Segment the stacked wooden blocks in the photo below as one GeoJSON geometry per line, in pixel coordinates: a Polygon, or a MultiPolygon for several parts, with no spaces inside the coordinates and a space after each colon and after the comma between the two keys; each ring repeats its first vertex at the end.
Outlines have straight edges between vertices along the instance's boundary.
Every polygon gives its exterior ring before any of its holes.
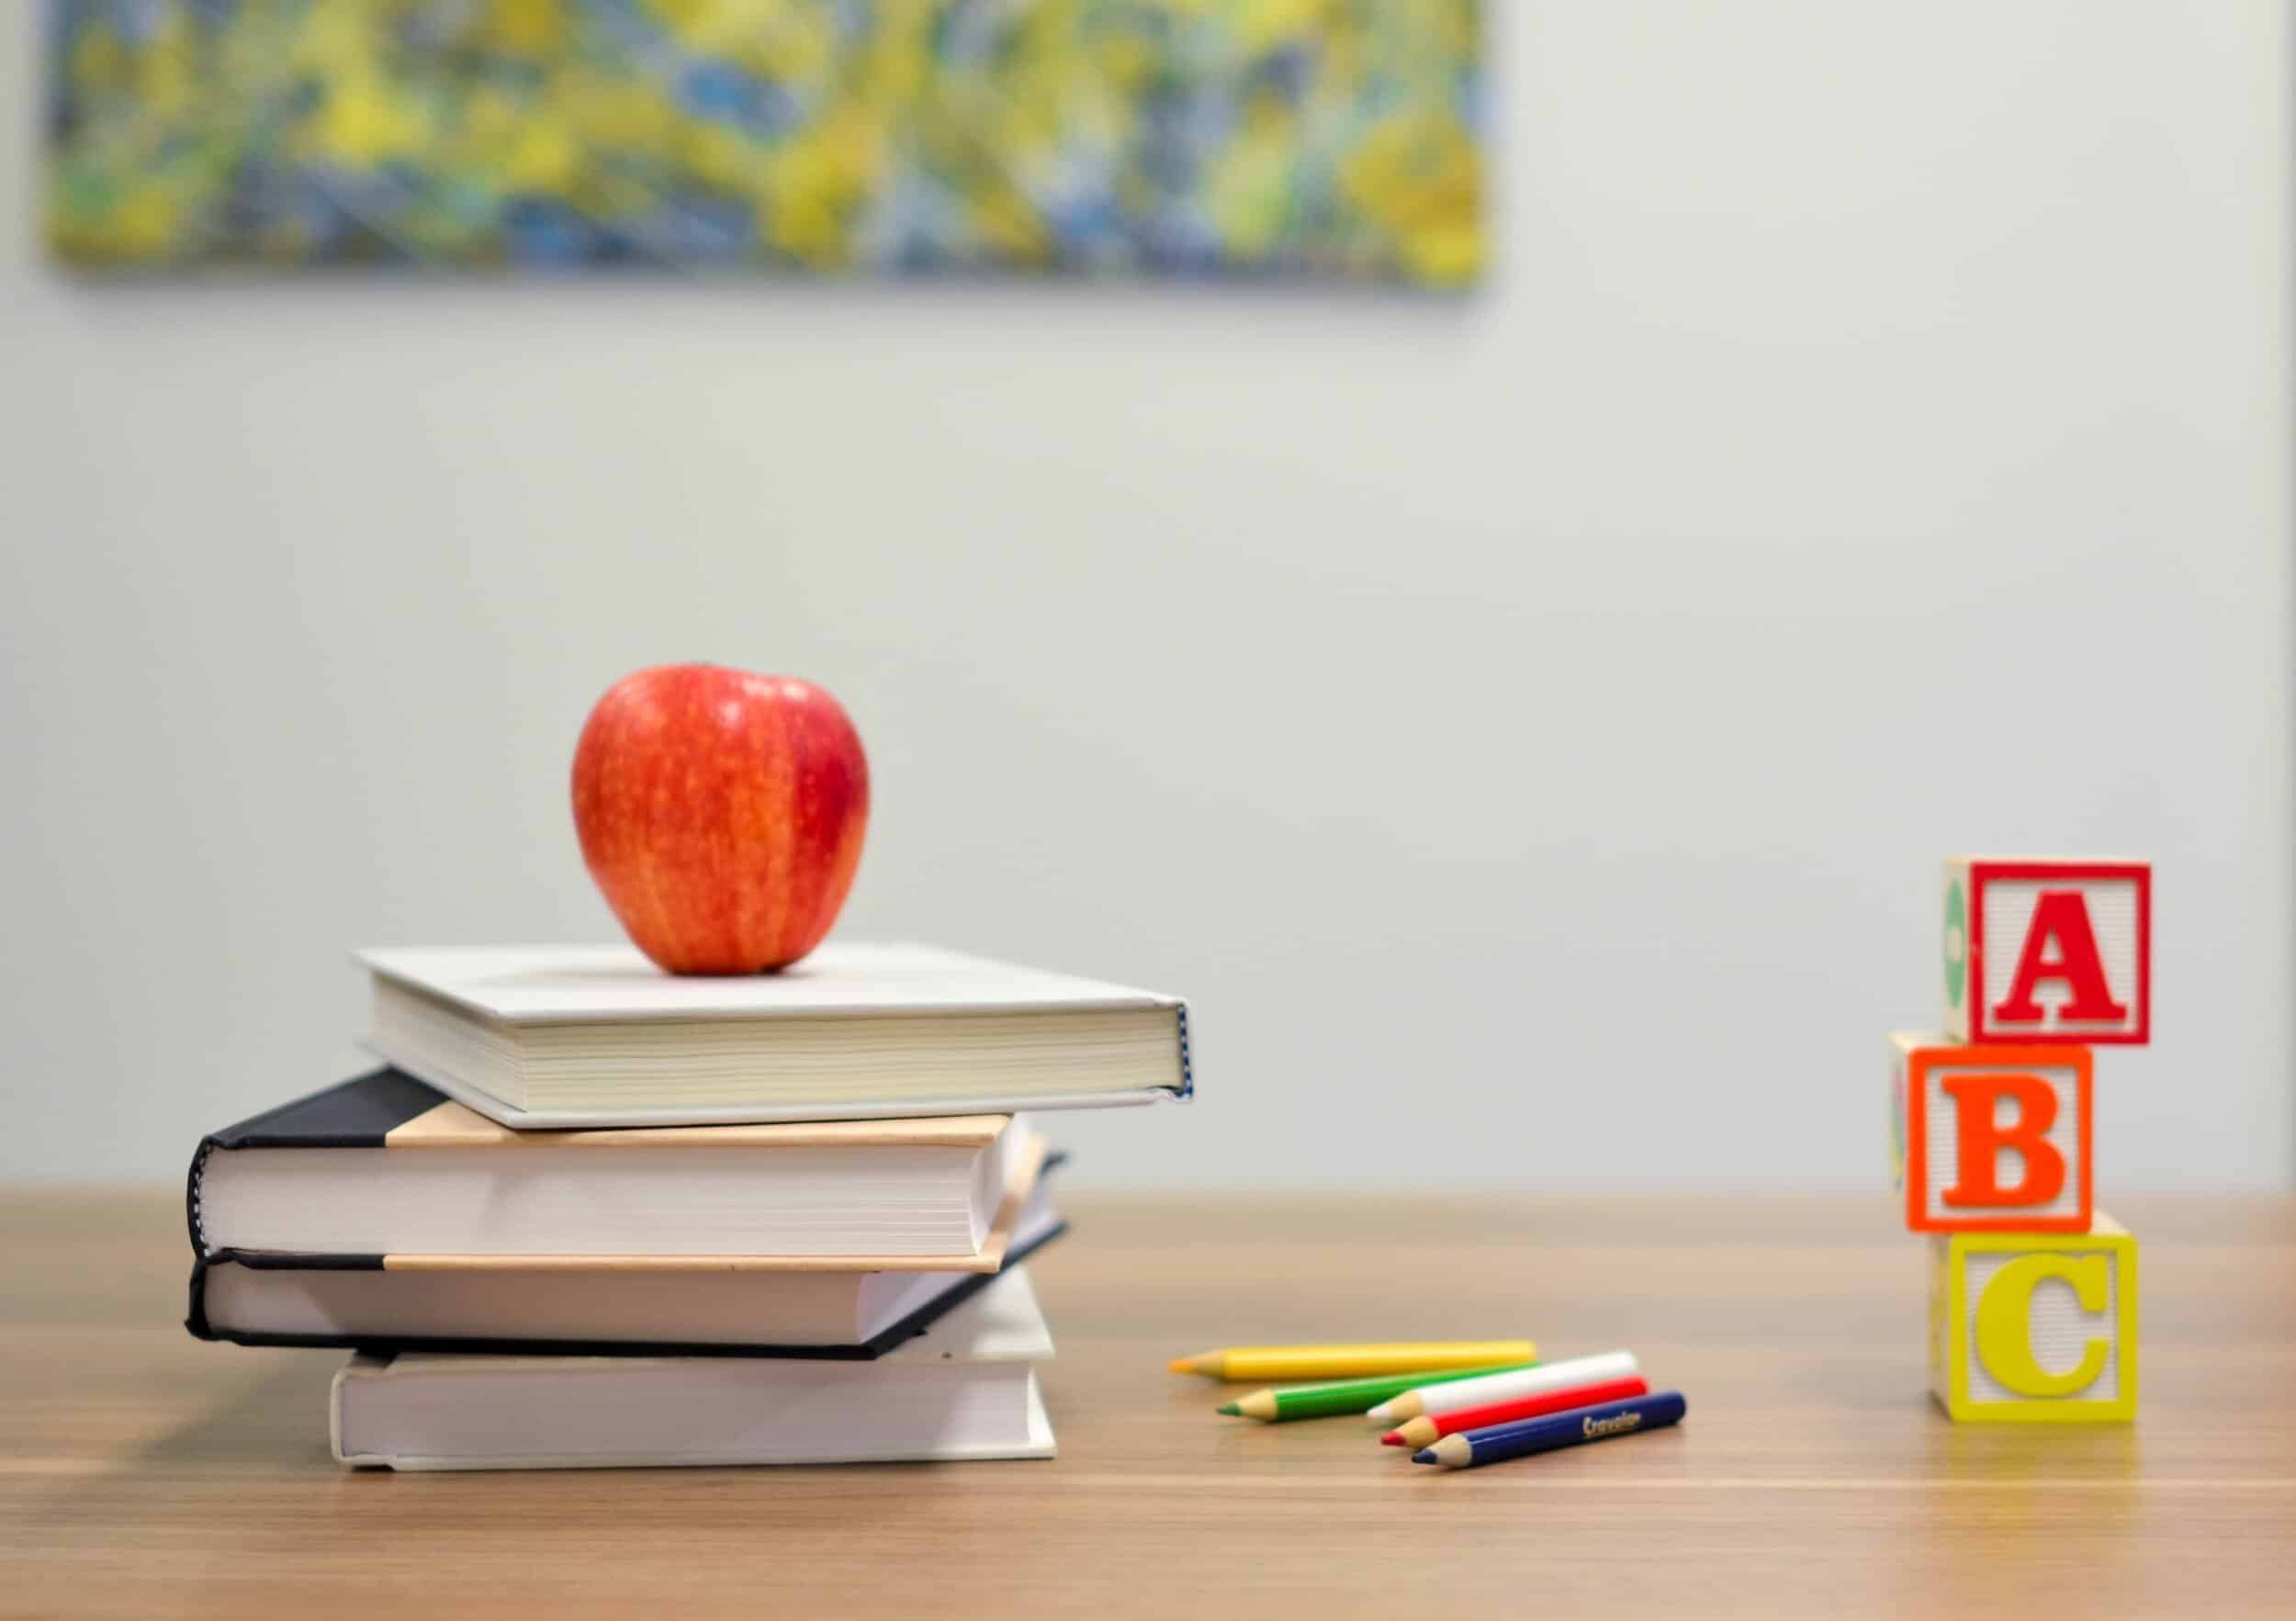
{"type": "Polygon", "coordinates": [[[1957,1423],[2113,1423],[2133,1419],[2139,1381],[2137,1240],[2092,1204],[2094,1046],[2149,1041],[2151,872],[2148,862],[1953,859],[1944,870],[1944,1033],[1894,1036],[1892,1113],[1897,1176],[1908,1229],[1930,1235],[1930,1354],[1932,1393],[1957,1423]]]}

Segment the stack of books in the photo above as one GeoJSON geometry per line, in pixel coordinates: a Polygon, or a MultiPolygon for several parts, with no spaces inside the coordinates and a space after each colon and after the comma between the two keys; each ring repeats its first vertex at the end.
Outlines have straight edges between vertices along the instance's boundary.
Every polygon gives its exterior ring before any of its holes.
{"type": "Polygon", "coordinates": [[[1053,1343],[1022,1262],[1065,1230],[1044,1183],[1058,1157],[1023,1112],[1187,1098],[1192,1089],[1185,1006],[1176,998],[913,946],[829,945],[778,975],[672,978],[625,948],[446,948],[360,952],[373,981],[368,1045],[389,1065],[260,1114],[203,1140],[188,1175],[191,1333],[240,1345],[348,1347],[331,1397],[333,1450],[344,1463],[420,1469],[765,1463],[1043,1457],[1054,1448],[1036,1372],[1053,1343]]]}

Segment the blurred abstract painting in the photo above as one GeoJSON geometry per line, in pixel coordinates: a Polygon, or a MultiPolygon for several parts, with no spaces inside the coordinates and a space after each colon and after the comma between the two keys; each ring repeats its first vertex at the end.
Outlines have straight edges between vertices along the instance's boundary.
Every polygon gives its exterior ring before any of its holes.
{"type": "Polygon", "coordinates": [[[1326,276],[1451,288],[1472,284],[1484,262],[1479,0],[48,0],[47,232],[54,252],[74,265],[130,269],[398,265],[477,269],[639,266],[855,274],[1005,272],[1158,276],[1326,276]]]}

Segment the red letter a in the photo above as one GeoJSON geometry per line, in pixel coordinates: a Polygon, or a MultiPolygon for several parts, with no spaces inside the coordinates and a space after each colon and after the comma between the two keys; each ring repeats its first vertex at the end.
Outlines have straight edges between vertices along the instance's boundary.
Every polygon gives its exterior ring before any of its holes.
{"type": "Polygon", "coordinates": [[[2111,998],[2083,895],[2077,890],[2044,890],[2040,893],[2008,996],[1993,1009],[1993,1019],[2003,1023],[2040,1023],[2045,1016],[2033,993],[2042,981],[2062,981],[2067,985],[2071,996],[2057,1010],[2059,1020],[2108,1023],[2126,1020],[2128,1009],[2111,998]],[[2048,948],[2054,940],[2057,951],[2051,956],[2048,948]]]}

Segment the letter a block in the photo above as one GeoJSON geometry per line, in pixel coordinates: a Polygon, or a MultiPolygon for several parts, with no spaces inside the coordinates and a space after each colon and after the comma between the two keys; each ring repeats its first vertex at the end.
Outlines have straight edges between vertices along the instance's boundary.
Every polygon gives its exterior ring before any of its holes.
{"type": "Polygon", "coordinates": [[[2084,1048],[2044,1046],[1971,1046],[1949,1044],[1935,1037],[1893,1035],[1893,1099],[1900,1184],[1905,1191],[1907,1225],[1916,1232],[2086,1233],[2092,1215],[2093,1074],[2091,1054],[2084,1048]]]}
{"type": "Polygon", "coordinates": [[[1944,891],[1944,1027],[1953,1039],[1972,1043],[2144,1044],[2149,1041],[2151,868],[2141,861],[1957,860],[1946,862],[1944,891]]]}
{"type": "Polygon", "coordinates": [[[2138,1263],[2136,1240],[2100,1211],[2091,1231],[2082,1234],[1952,1233],[1931,1239],[1930,1357],[1932,1392],[1953,1420],[1977,1423],[2118,1423],[2134,1418],[2138,1387],[2138,1263]]]}

